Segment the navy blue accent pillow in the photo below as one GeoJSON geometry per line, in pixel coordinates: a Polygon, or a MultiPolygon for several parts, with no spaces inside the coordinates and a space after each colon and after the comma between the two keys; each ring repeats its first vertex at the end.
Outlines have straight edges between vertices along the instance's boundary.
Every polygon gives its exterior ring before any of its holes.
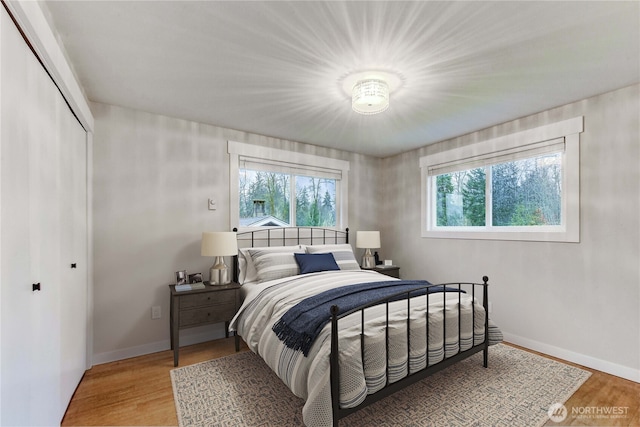
{"type": "Polygon", "coordinates": [[[300,270],[300,274],[310,273],[323,271],[340,270],[340,268],[336,262],[332,253],[316,254],[304,254],[294,253],[295,258],[300,270]]]}

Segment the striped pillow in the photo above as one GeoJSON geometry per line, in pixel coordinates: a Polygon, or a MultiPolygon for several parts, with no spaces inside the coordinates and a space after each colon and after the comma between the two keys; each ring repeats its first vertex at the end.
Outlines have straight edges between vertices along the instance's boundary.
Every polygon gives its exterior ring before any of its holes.
{"type": "Polygon", "coordinates": [[[306,246],[307,253],[332,253],[337,263],[341,270],[360,270],[360,267],[353,253],[353,250],[350,244],[336,244],[332,245],[322,245],[306,246]]]}
{"type": "Polygon", "coordinates": [[[300,270],[293,253],[305,253],[304,247],[300,247],[296,250],[289,247],[276,248],[272,247],[265,248],[253,248],[248,250],[253,262],[257,275],[257,281],[260,282],[298,275],[300,274],[300,270]]]}

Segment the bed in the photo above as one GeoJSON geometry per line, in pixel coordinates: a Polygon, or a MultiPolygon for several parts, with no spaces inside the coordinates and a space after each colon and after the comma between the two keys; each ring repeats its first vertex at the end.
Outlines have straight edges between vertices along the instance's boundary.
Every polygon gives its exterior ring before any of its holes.
{"type": "Polygon", "coordinates": [[[360,269],[349,242],[349,231],[301,227],[237,232],[239,253],[234,259],[234,279],[242,284],[243,304],[230,324],[230,330],[240,335],[252,351],[259,355],[295,395],[305,400],[302,419],[308,427],[337,426],[341,418],[482,350],[484,366],[488,365],[488,348],[502,340],[501,332],[488,319],[488,277],[483,277],[483,283],[451,283],[435,285],[424,281],[409,281],[392,278],[373,271],[360,269]]]}

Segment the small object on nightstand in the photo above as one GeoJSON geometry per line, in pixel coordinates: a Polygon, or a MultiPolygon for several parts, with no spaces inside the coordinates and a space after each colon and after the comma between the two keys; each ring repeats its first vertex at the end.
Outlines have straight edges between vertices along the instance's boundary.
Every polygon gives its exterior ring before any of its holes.
{"type": "Polygon", "coordinates": [[[202,275],[202,273],[194,273],[188,275],[188,283],[192,284],[196,283],[200,283],[203,282],[202,275]]]}
{"type": "Polygon", "coordinates": [[[187,282],[187,274],[186,270],[181,270],[183,271],[177,271],[176,274],[176,284],[179,285],[186,284],[187,282]]]}
{"type": "Polygon", "coordinates": [[[198,283],[185,284],[177,285],[175,286],[175,290],[178,292],[188,291],[192,290],[205,289],[205,285],[202,281],[198,283]]]}

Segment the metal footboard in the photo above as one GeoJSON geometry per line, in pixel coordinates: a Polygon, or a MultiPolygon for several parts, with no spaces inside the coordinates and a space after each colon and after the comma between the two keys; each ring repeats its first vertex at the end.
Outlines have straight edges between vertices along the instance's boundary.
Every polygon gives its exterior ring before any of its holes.
{"type": "Polygon", "coordinates": [[[338,426],[339,420],[369,405],[466,358],[478,352],[483,350],[483,367],[488,367],[489,328],[488,277],[484,275],[482,283],[453,283],[430,285],[409,291],[400,292],[356,308],[347,312],[339,314],[339,308],[335,305],[331,307],[331,343],[330,366],[330,381],[333,419],[333,425],[338,426]],[[361,332],[360,336],[363,371],[366,373],[364,349],[364,330],[365,326],[364,313],[365,309],[382,304],[386,305],[386,386],[373,394],[369,394],[361,404],[352,408],[340,408],[339,330],[338,326],[340,319],[360,311],[361,321],[361,332]],[[389,304],[397,297],[406,294],[407,305],[407,376],[393,383],[389,383],[389,304]],[[410,328],[411,316],[411,300],[422,296],[410,296],[421,290],[425,290],[426,306],[425,320],[426,338],[426,367],[411,373],[411,332],[410,328]],[[445,294],[443,298],[443,360],[433,364],[429,364],[429,334],[430,330],[429,317],[430,312],[428,287],[443,286],[445,294]],[[458,297],[457,312],[458,342],[458,350],[457,354],[447,357],[446,344],[446,297],[447,287],[457,289],[458,297]],[[461,302],[462,294],[460,290],[470,291],[473,300],[472,305],[472,322],[471,327],[472,345],[468,350],[461,351],[461,302]],[[482,298],[482,305],[485,311],[484,320],[484,340],[476,343],[475,330],[476,294],[481,292],[482,298]]]}

